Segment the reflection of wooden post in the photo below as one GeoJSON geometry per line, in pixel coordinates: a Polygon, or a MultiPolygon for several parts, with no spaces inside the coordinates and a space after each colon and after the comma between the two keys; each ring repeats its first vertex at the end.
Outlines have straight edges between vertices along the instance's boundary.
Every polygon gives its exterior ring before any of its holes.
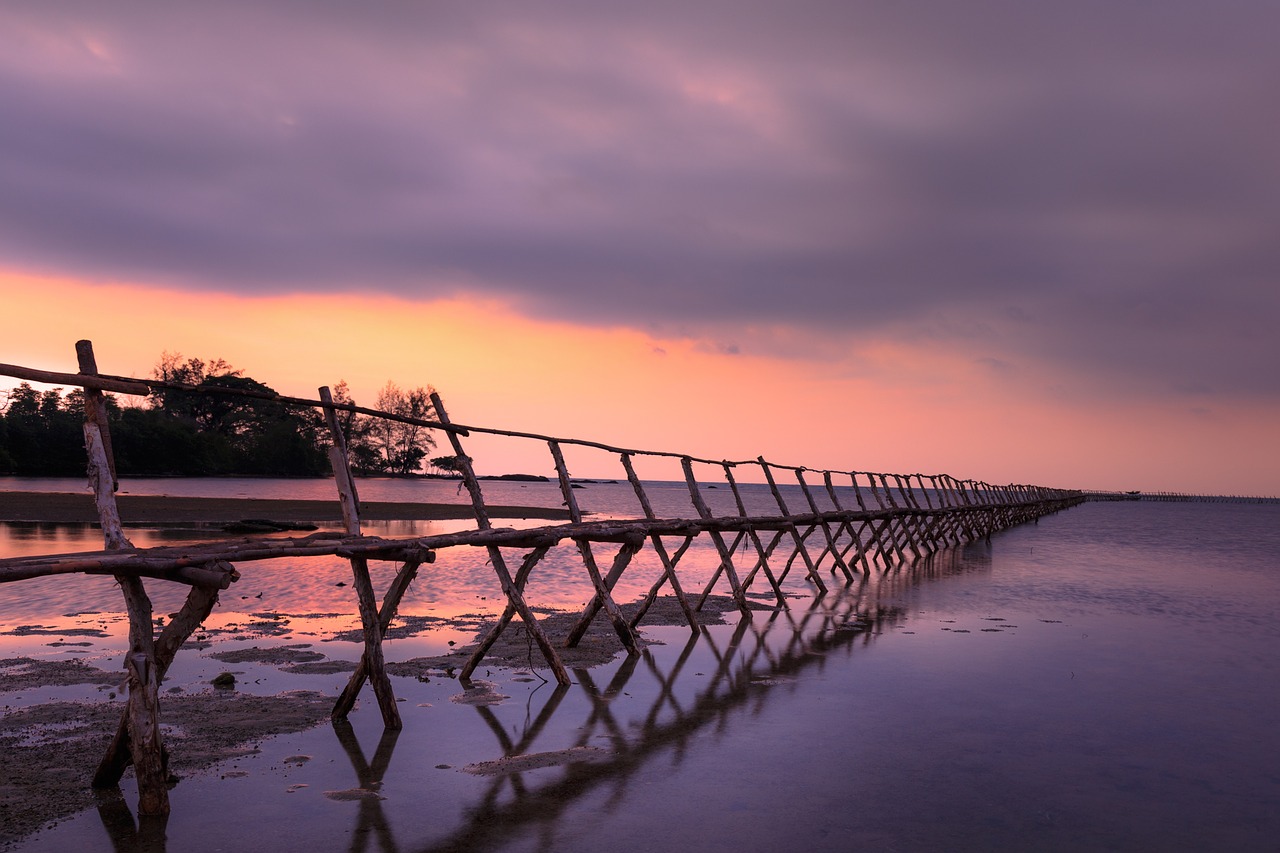
{"type": "MultiPolygon", "coordinates": [[[[160,673],[156,663],[151,604],[139,577],[120,574],[115,576],[122,590],[129,619],[130,648],[124,659],[129,678],[128,717],[129,743],[138,783],[140,815],[164,815],[170,812],[162,741],[159,726],[158,688],[160,673]]],[[[93,490],[107,550],[131,549],[132,545],[124,535],[114,497],[115,483],[102,391],[85,387],[85,417],[84,430],[90,486],[93,490]]],[[[90,375],[98,374],[91,341],[84,340],[76,343],[80,373],[90,375]]]]}
{"type": "Polygon", "coordinates": [[[345,721],[335,721],[334,730],[357,775],[359,789],[369,793],[359,799],[357,824],[352,836],[352,850],[365,850],[370,840],[376,837],[378,848],[385,851],[398,849],[389,824],[381,806],[382,797],[377,794],[381,786],[400,733],[398,729],[386,729],[377,743],[372,761],[367,762],[351,725],[345,721]]]}
{"type": "MultiPolygon", "coordinates": [[[[393,690],[386,672],[382,644],[383,629],[372,585],[367,558],[351,556],[350,560],[365,644],[361,667],[373,687],[386,729],[400,729],[402,725],[393,690]]],[[[332,439],[330,458],[338,490],[347,533],[354,536],[361,535],[358,499],[346,452],[345,443],[329,388],[323,386],[319,391],[332,439]]],[[[332,714],[334,721],[344,720],[354,703],[354,690],[342,695],[332,714]]],[[[392,606],[388,621],[395,610],[392,606]]],[[[357,681],[355,690],[360,689],[357,681]]]]}
{"type": "Polygon", "coordinates": [[[99,792],[97,811],[115,851],[144,851],[148,853],[164,853],[167,847],[167,816],[143,816],[136,823],[122,795],[117,791],[99,792]]]}

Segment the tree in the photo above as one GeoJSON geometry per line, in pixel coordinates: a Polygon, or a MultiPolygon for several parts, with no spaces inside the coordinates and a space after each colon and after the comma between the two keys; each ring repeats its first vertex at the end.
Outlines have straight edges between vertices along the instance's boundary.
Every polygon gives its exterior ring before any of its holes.
{"type": "MultiPolygon", "coordinates": [[[[369,430],[373,420],[355,412],[338,409],[335,413],[352,466],[359,470],[378,470],[378,455],[369,442],[369,430]]],[[[336,404],[356,405],[345,380],[341,380],[331,388],[331,397],[336,404]]]]}
{"type": "Polygon", "coordinates": [[[168,475],[199,476],[222,473],[228,460],[225,444],[218,446],[191,421],[171,416],[158,408],[123,407],[110,424],[117,471],[123,476],[145,476],[168,475]]]}
{"type": "MultiPolygon", "coordinates": [[[[150,395],[152,406],[172,416],[193,421],[200,429],[227,432],[222,423],[236,408],[238,402],[225,397],[217,397],[196,391],[157,388],[150,395]]],[[[169,383],[189,386],[194,389],[205,387],[237,387],[236,380],[244,380],[243,372],[220,358],[207,363],[200,358],[190,358],[183,362],[181,354],[166,351],[153,371],[154,378],[169,383]]],[[[252,380],[248,380],[252,385],[265,388],[252,380]]]]}
{"type": "Polygon", "coordinates": [[[470,457],[455,456],[441,456],[432,458],[429,464],[441,474],[454,475],[461,473],[461,467],[463,460],[471,461],[470,457]]]}
{"type": "MultiPolygon", "coordinates": [[[[144,405],[120,406],[112,395],[104,395],[118,473],[123,476],[257,474],[295,476],[322,475],[328,472],[328,430],[318,409],[289,406],[275,398],[274,390],[220,359],[210,361],[164,352],[152,375],[171,386],[154,390],[144,405]]],[[[26,382],[11,391],[0,392],[0,472],[33,476],[81,474],[85,463],[83,438],[84,392],[78,389],[64,395],[61,388],[39,391],[26,382]]],[[[428,427],[340,410],[337,416],[356,470],[406,475],[420,470],[435,442],[428,427]]],[[[398,417],[421,421],[434,419],[429,386],[406,391],[389,381],[377,396],[376,407],[398,417]]],[[[335,403],[354,404],[345,381],[333,388],[335,403]]]]}
{"type": "Polygon", "coordinates": [[[24,381],[8,395],[8,404],[4,413],[4,446],[0,458],[6,470],[19,475],[45,475],[66,476],[84,472],[83,395],[68,395],[65,399],[60,388],[37,391],[24,381]]]}
{"type": "MultiPolygon", "coordinates": [[[[428,453],[435,445],[435,440],[428,428],[420,425],[366,415],[364,419],[362,440],[353,454],[360,467],[392,474],[409,474],[419,470],[428,453]]],[[[435,389],[421,387],[405,391],[389,380],[378,394],[375,406],[378,410],[402,417],[420,420],[432,419],[435,411],[429,396],[435,389]]]]}
{"type": "Polygon", "coordinates": [[[207,473],[246,473],[276,475],[316,475],[324,473],[328,465],[322,445],[322,421],[314,411],[299,411],[281,402],[243,393],[274,395],[275,391],[219,358],[207,363],[197,358],[183,360],[181,354],[166,352],[154,371],[156,378],[193,389],[157,389],[152,396],[152,407],[170,418],[195,429],[201,451],[195,455],[207,473]]]}

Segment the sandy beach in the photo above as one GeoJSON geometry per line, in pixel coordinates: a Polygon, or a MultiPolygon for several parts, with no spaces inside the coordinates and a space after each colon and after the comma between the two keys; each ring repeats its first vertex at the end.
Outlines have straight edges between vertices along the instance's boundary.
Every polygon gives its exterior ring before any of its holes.
{"type": "MultiPolygon", "coordinates": [[[[193,497],[118,494],[116,500],[124,524],[221,523],[250,519],[321,523],[342,521],[339,501],[193,497]]],[[[99,520],[92,497],[89,493],[0,492],[0,521],[71,523],[90,523],[99,520]]],[[[470,505],[399,502],[361,502],[361,517],[368,520],[440,520],[473,518],[470,505]]],[[[568,514],[564,510],[540,507],[487,505],[489,516],[495,518],[525,518],[567,520],[568,514]]]]}

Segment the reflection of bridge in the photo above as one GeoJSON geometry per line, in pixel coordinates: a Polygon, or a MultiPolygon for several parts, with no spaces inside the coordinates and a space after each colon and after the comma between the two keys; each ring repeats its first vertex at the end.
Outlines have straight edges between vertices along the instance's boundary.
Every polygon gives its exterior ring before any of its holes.
{"type": "Polygon", "coordinates": [[[662,589],[670,587],[692,632],[698,633],[696,611],[717,586],[725,584],[749,624],[747,597],[754,585],[766,589],[784,609],[783,585],[791,573],[821,594],[827,591],[826,571],[852,585],[876,570],[923,563],[951,548],[1079,503],[1082,493],[1022,485],[998,486],[949,476],[818,470],[754,460],[730,462],[452,423],[438,395],[431,395],[437,420],[423,420],[334,402],[325,387],[316,401],[265,393],[99,375],[89,341],[77,343],[81,373],[66,375],[0,364],[0,375],[85,388],[85,435],[90,477],[106,541],[107,551],[0,560],[0,582],[73,572],[114,574],[121,586],[130,621],[129,706],[94,781],[99,788],[116,785],[128,763],[136,765],[142,815],[168,812],[164,750],[160,736],[159,685],[178,648],[211,612],[219,593],[239,576],[235,565],[257,560],[338,555],[350,559],[365,643],[363,656],[332,714],[344,721],[365,681],[370,681],[387,729],[402,726],[383,656],[382,640],[410,583],[439,548],[484,547],[507,604],[460,674],[466,681],[513,619],[519,616],[560,685],[570,684],[569,674],[526,597],[528,580],[551,550],[565,542],[573,547],[595,592],[566,642],[575,645],[601,610],[633,660],[641,654],[635,628],[662,589]],[[331,430],[330,456],[347,533],[297,539],[268,537],[181,547],[134,548],[124,535],[115,501],[115,475],[102,392],[145,395],[156,389],[270,399],[282,405],[321,410],[331,430]],[[359,503],[337,414],[340,410],[419,425],[446,433],[473,507],[477,527],[464,532],[396,540],[362,536],[359,503]],[[495,528],[462,439],[476,434],[540,445],[554,465],[569,520],[565,523],[521,530],[495,528]],[[611,455],[637,500],[634,518],[588,521],[578,505],[563,449],[611,455]],[[678,462],[688,494],[687,513],[660,517],[634,465],[640,460],[678,462]],[[662,568],[633,618],[626,618],[612,592],[638,553],[649,548],[662,568]],[[159,578],[192,586],[184,607],[156,636],[142,577],[159,578]],[[677,569],[693,544],[710,540],[715,568],[700,595],[686,592],[677,569]],[[370,558],[401,563],[379,607],[367,568],[370,558]],[[757,474],[768,487],[771,508],[753,508],[738,480],[757,474]],[[717,512],[708,505],[710,487],[733,502],[717,512]],[[784,490],[778,478],[795,479],[784,490]]]}
{"type": "MultiPolygon", "coordinates": [[[[598,683],[591,669],[574,669],[574,685],[551,683],[534,691],[529,702],[540,702],[517,723],[484,703],[470,706],[495,739],[496,757],[465,768],[491,780],[446,834],[423,847],[399,843],[378,794],[392,763],[400,731],[386,728],[368,757],[348,723],[335,723],[334,732],[351,765],[358,799],[350,850],[388,853],[492,850],[518,837],[539,838],[538,849],[554,851],[563,816],[581,799],[604,789],[612,800],[626,796],[631,781],[645,766],[666,755],[680,765],[701,733],[723,729],[743,714],[756,716],[779,688],[789,694],[796,678],[829,662],[834,651],[851,655],[889,627],[906,623],[902,612],[884,601],[905,587],[985,564],[983,545],[943,550],[876,583],[864,578],[812,599],[806,607],[756,612],[756,619],[740,618],[731,626],[698,629],[675,651],[624,657],[605,683],[598,683]],[[615,700],[625,692],[632,697],[653,693],[651,705],[623,713],[615,700]],[[578,725],[550,724],[571,709],[584,715],[578,725]],[[697,667],[688,666],[699,651],[697,667]]],[[[155,853],[163,853],[163,833],[145,819],[136,826],[117,798],[113,807],[99,809],[118,850],[149,836],[155,853]]]]}
{"type": "Polygon", "coordinates": [[[622,797],[630,778],[657,755],[671,754],[679,762],[699,732],[720,727],[739,712],[755,714],[773,689],[825,659],[828,653],[866,643],[884,627],[902,618],[897,611],[875,607],[864,610],[853,586],[816,599],[801,615],[784,609],[771,612],[765,620],[739,619],[727,641],[720,645],[709,631],[690,637],[667,672],[661,671],[650,652],[626,658],[605,687],[598,687],[587,670],[574,671],[580,688],[590,699],[590,711],[567,754],[601,740],[606,744],[604,757],[589,753],[583,760],[567,763],[555,770],[543,768],[530,773],[518,759],[531,753],[548,719],[570,688],[558,684],[539,714],[517,739],[510,737],[489,707],[475,709],[485,718],[512,769],[503,771],[503,761],[491,762],[497,776],[455,832],[426,848],[432,851],[493,849],[508,837],[538,826],[543,850],[555,850],[554,836],[561,815],[579,798],[606,784],[622,797]],[[636,677],[641,661],[659,689],[655,701],[636,726],[615,720],[612,700],[636,677]],[[691,698],[682,700],[674,687],[696,646],[703,643],[715,659],[715,670],[691,698]],[[786,637],[779,649],[769,642],[779,635],[786,637]]]}

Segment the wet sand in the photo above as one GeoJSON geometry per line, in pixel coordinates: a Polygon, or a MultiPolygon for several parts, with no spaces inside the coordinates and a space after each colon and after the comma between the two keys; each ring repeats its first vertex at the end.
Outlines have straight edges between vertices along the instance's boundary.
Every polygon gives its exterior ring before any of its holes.
{"type": "MultiPolygon", "coordinates": [[[[223,523],[251,519],[269,519],[277,521],[307,523],[340,522],[342,518],[339,501],[231,498],[183,497],[119,494],[116,501],[124,524],[171,523],[223,523]]],[[[91,494],[85,493],[0,492],[0,521],[91,523],[99,520],[91,494]]],[[[367,520],[444,520],[473,518],[470,505],[397,502],[361,502],[361,517],[367,520]]],[[[489,516],[496,518],[522,518],[568,520],[567,511],[558,508],[488,505],[489,516]]]]}
{"type": "MultiPolygon", "coordinates": [[[[56,701],[6,712],[0,719],[0,750],[5,751],[5,778],[0,781],[0,849],[8,848],[39,828],[106,801],[122,797],[120,789],[97,792],[88,785],[92,771],[107,748],[124,707],[123,701],[88,703],[56,701]]],[[[163,709],[173,760],[170,771],[181,777],[255,750],[254,744],[266,737],[306,729],[328,719],[333,700],[317,692],[299,691],[264,697],[213,689],[205,693],[163,698],[163,709]]],[[[120,680],[120,676],[87,667],[79,680],[73,673],[39,672],[41,662],[31,661],[29,667],[44,684],[94,683],[103,679],[120,680]]]]}
{"type": "MultiPolygon", "coordinates": [[[[122,699],[112,692],[110,701],[98,703],[52,701],[24,708],[0,708],[0,752],[5,753],[5,778],[0,781],[0,850],[13,845],[35,830],[120,794],[98,794],[88,787],[88,776],[104,750],[122,708],[122,699]]],[[[209,688],[206,692],[163,698],[165,722],[181,734],[170,733],[175,771],[180,775],[200,771],[249,750],[262,738],[307,728],[327,719],[333,699],[311,691],[293,691],[265,697],[209,688]]],[[[126,525],[205,523],[218,524],[250,519],[303,523],[341,522],[339,501],[182,497],[118,494],[120,516],[126,525]]],[[[12,658],[0,660],[0,692],[85,684],[122,691],[122,673],[105,671],[76,659],[62,661],[12,658]]],[[[0,521],[55,523],[96,523],[98,518],[92,495],[82,493],[0,492],[0,521]]],[[[368,520],[445,520],[473,518],[470,505],[397,502],[362,502],[361,517],[368,520]]],[[[489,505],[490,517],[568,520],[567,512],[559,508],[489,505]]],[[[354,662],[327,661],[316,672],[354,668],[354,662]]],[[[593,661],[607,660],[617,653],[591,644],[593,661]]],[[[456,657],[436,663],[441,670],[451,670],[460,663],[456,657]]],[[[297,659],[280,660],[301,671],[297,659]]],[[[414,670],[426,669],[428,661],[417,661],[414,670]]]]}
{"type": "MultiPolygon", "coordinates": [[[[95,792],[88,784],[92,770],[103,754],[124,705],[124,673],[104,670],[77,658],[55,660],[27,657],[0,658],[0,694],[86,684],[111,693],[101,702],[48,701],[22,708],[0,707],[0,750],[5,756],[6,777],[0,780],[0,850],[15,845],[37,830],[108,800],[119,800],[121,791],[95,792]]],[[[171,769],[178,777],[200,772],[253,750],[264,738],[308,728],[328,720],[333,698],[313,689],[291,690],[271,696],[259,696],[206,686],[201,692],[163,693],[161,704],[172,761],[171,769]]],[[[230,651],[206,651],[209,643],[188,643],[183,654],[198,653],[227,664],[254,663],[271,665],[295,675],[327,675],[355,670],[355,661],[329,658],[310,644],[274,643],[264,636],[264,645],[230,651]]],[[[580,616],[575,612],[541,612],[540,622],[570,668],[594,667],[609,662],[624,651],[606,615],[599,613],[579,645],[571,650],[561,646],[580,616]]],[[[516,619],[485,656],[485,673],[504,668],[525,672],[528,681],[544,666],[522,624],[516,619]]],[[[473,642],[445,654],[388,664],[390,675],[408,678],[454,679],[492,622],[480,621],[473,642]]],[[[590,751],[574,750],[483,763],[464,770],[474,775],[489,776],[592,758],[590,751]]],[[[461,691],[451,701],[472,705],[498,704],[507,699],[488,680],[460,683],[461,691]]],[[[660,595],[649,609],[642,628],[683,624],[683,613],[674,598],[660,595]]],[[[712,595],[697,616],[701,625],[722,624],[735,605],[729,596],[712,595]]],[[[405,635],[416,635],[447,623],[456,626],[476,624],[469,616],[451,620],[400,618],[405,635]]],[[[638,603],[623,604],[624,615],[633,616],[638,603]]],[[[753,608],[772,610],[758,603],[753,608]]]]}

